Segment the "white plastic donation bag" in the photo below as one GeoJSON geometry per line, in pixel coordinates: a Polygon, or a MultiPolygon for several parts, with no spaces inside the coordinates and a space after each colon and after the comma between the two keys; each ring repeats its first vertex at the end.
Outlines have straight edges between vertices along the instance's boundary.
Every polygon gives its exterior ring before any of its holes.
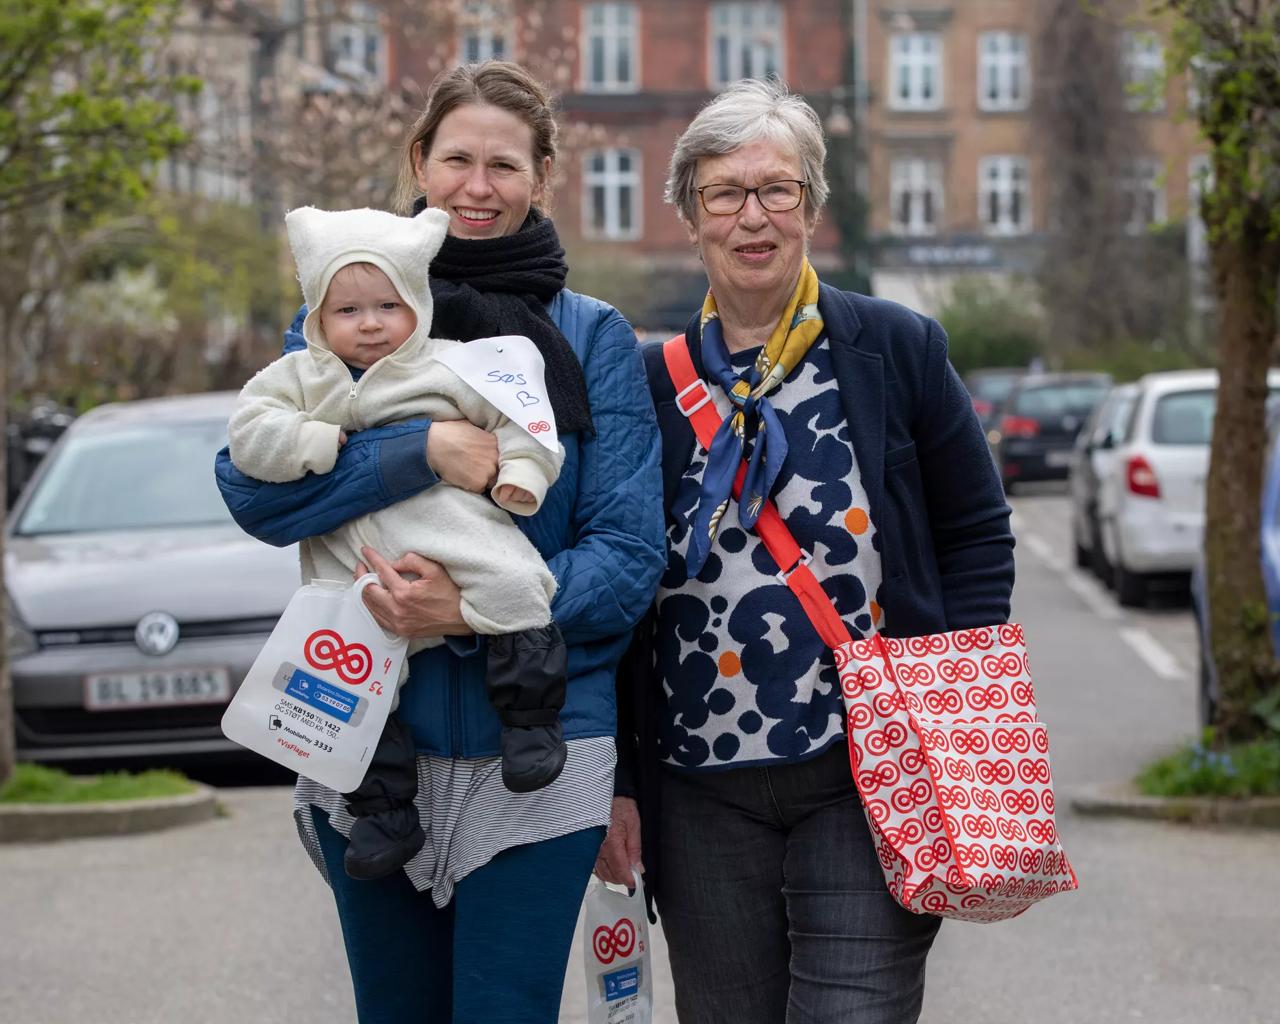
{"type": "Polygon", "coordinates": [[[362,782],[393,702],[408,641],[389,634],[379,626],[361,600],[366,587],[379,582],[376,574],[366,574],[352,584],[314,579],[295,593],[222,718],[222,732],[231,740],[341,793],[352,791],[362,782]]]}
{"type": "Polygon", "coordinates": [[[608,886],[595,877],[588,887],[584,904],[583,944],[586,980],[586,997],[589,1024],[652,1024],[652,975],[645,903],[639,875],[633,870],[635,889],[631,895],[608,886]]]}

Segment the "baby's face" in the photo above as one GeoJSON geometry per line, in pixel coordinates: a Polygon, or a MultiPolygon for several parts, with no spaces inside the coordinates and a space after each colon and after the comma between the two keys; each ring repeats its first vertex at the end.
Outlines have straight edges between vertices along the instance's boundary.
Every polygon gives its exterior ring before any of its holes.
{"type": "Polygon", "coordinates": [[[321,307],[320,322],[332,351],[347,364],[365,370],[378,360],[396,351],[413,333],[416,327],[416,315],[404,302],[387,275],[376,267],[366,263],[357,263],[341,268],[332,279],[321,307]]]}

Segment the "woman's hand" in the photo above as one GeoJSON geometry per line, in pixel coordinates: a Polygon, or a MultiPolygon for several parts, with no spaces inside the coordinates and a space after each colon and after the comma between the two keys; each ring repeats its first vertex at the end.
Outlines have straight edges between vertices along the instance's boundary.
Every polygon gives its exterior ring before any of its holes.
{"type": "Polygon", "coordinates": [[[482,493],[492,487],[496,480],[498,471],[498,450],[496,436],[463,419],[456,420],[433,421],[427,432],[426,456],[428,465],[444,482],[471,492],[482,493]]]}
{"type": "Polygon", "coordinates": [[[368,546],[360,550],[366,562],[357,564],[354,575],[358,578],[372,569],[378,576],[381,584],[368,586],[363,592],[363,600],[380,626],[390,632],[406,638],[437,637],[451,635],[470,635],[474,632],[461,617],[459,589],[440,564],[410,552],[392,564],[368,546]],[[417,578],[407,580],[403,573],[417,578]]]}
{"type": "Polygon", "coordinates": [[[614,797],[612,801],[610,826],[597,858],[593,873],[604,882],[622,885],[632,888],[635,884],[632,872],[633,864],[642,874],[640,820],[636,801],[628,797],[614,797]]]}

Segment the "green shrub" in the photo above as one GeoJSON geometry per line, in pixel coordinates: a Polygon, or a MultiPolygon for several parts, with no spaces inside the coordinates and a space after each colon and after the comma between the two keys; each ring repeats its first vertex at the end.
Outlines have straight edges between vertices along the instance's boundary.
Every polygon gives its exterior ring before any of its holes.
{"type": "Polygon", "coordinates": [[[73,776],[63,771],[38,764],[23,763],[16,766],[14,774],[0,790],[0,803],[75,803],[138,799],[186,794],[194,791],[194,785],[180,773],[165,769],[148,770],[137,774],[116,772],[93,776],[73,776]]]}
{"type": "Polygon", "coordinates": [[[1137,783],[1141,793],[1153,796],[1211,796],[1236,797],[1280,795],[1280,738],[1275,737],[1218,750],[1211,749],[1207,737],[1147,766],[1138,776],[1137,783]]]}
{"type": "Polygon", "coordinates": [[[1128,339],[1097,349],[1068,349],[1053,360],[1064,370],[1106,371],[1118,382],[1134,381],[1148,372],[1203,368],[1207,365],[1203,358],[1185,349],[1169,347],[1154,343],[1128,339]]]}
{"type": "Polygon", "coordinates": [[[1044,328],[1034,289],[1020,281],[1001,283],[982,277],[964,277],[956,282],[947,301],[937,315],[948,336],[950,361],[962,375],[976,369],[986,367],[1024,367],[1045,352],[1044,328]]]}

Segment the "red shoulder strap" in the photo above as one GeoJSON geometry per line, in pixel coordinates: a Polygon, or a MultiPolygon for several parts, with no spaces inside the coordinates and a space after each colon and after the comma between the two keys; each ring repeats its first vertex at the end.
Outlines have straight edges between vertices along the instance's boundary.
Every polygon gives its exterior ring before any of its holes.
{"type": "MultiPolygon", "coordinates": [[[[755,531],[780,569],[777,577],[788,586],[799,600],[824,643],[833,650],[851,640],[848,630],[809,566],[810,555],[800,548],[771,500],[766,500],[756,524],[755,531]]],[[[707,451],[723,420],[717,412],[705,383],[697,376],[684,334],[663,343],[663,354],[667,369],[676,391],[676,406],[688,418],[702,448],[707,451]]],[[[746,467],[745,462],[738,468],[733,487],[734,498],[740,497],[746,467]]]]}

